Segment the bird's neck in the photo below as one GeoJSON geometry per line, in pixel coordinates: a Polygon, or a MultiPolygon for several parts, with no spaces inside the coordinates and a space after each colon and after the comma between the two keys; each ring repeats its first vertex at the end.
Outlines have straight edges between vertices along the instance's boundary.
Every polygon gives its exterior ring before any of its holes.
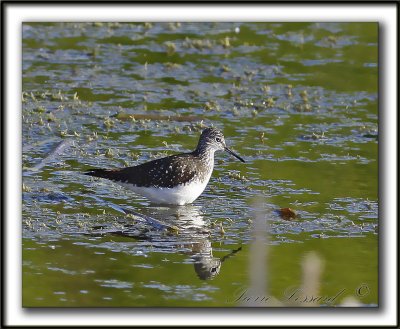
{"type": "Polygon", "coordinates": [[[193,151],[193,155],[194,155],[199,158],[205,162],[214,162],[214,156],[215,150],[209,148],[204,145],[198,145],[195,151],[193,151]]]}

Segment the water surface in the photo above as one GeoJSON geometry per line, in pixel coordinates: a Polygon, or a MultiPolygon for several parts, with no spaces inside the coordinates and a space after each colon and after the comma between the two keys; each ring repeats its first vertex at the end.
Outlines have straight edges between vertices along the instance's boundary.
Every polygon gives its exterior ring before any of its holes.
{"type": "Polygon", "coordinates": [[[251,265],[255,200],[260,200],[269,224],[264,245],[268,255],[265,268],[266,295],[274,297],[280,306],[292,306],[287,293],[304,283],[302,268],[310,251],[321,259],[318,296],[333,296],[343,291],[331,304],[320,300],[312,305],[340,305],[351,297],[360,305],[378,305],[378,56],[378,25],[373,23],[30,23],[23,25],[23,93],[22,97],[23,131],[23,307],[55,306],[77,307],[86,306],[208,306],[229,307],[247,305],[238,296],[249,287],[254,270],[251,265]],[[202,129],[207,126],[215,126],[224,132],[228,145],[247,160],[245,165],[227,154],[217,153],[215,170],[206,191],[191,205],[170,208],[152,205],[145,199],[109,182],[82,175],[85,170],[95,167],[114,168],[134,165],[156,158],[194,149],[202,129]],[[277,209],[293,208],[298,218],[282,218],[277,209]],[[125,216],[119,207],[132,209],[145,217],[125,216]],[[166,225],[160,227],[142,218],[151,218],[166,225]]]}

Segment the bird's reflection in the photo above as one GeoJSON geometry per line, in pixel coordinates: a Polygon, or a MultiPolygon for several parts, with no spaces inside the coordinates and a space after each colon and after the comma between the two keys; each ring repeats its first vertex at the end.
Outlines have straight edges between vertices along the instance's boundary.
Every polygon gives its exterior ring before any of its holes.
{"type": "Polygon", "coordinates": [[[195,260],[194,267],[195,271],[199,278],[203,280],[212,279],[218,275],[220,271],[221,265],[222,264],[220,259],[216,257],[213,257],[211,244],[210,240],[205,239],[193,244],[192,247],[193,256],[191,257],[195,260]]]}
{"type": "Polygon", "coordinates": [[[231,256],[237,252],[241,250],[241,247],[232,251],[228,254],[221,258],[213,257],[212,252],[211,242],[208,240],[204,240],[201,242],[199,242],[193,245],[192,252],[193,250],[193,259],[195,260],[194,267],[197,274],[200,279],[205,280],[212,279],[218,275],[223,262],[231,256]]]}
{"type": "MultiPolygon", "coordinates": [[[[146,233],[141,235],[141,239],[148,239],[155,243],[155,247],[167,248],[165,247],[180,249],[180,253],[189,254],[194,261],[194,268],[198,277],[203,280],[207,280],[215,278],[219,274],[223,262],[241,249],[241,248],[232,251],[223,257],[219,258],[213,256],[212,244],[210,240],[211,235],[209,221],[204,218],[201,207],[194,205],[184,205],[186,206],[168,207],[149,207],[135,211],[125,208],[119,207],[124,212],[131,215],[136,219],[140,220],[148,229],[146,233]],[[168,231],[173,234],[168,234],[156,235],[155,232],[168,231]]],[[[130,237],[135,237],[130,229],[112,233],[130,237]]]]}

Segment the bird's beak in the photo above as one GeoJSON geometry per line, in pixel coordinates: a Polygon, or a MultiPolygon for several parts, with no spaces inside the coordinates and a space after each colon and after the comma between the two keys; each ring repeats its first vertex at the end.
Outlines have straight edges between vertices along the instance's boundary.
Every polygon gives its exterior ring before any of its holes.
{"type": "Polygon", "coordinates": [[[232,155],[238,159],[243,162],[245,162],[245,160],[231,150],[227,147],[225,146],[224,150],[232,155]]]}

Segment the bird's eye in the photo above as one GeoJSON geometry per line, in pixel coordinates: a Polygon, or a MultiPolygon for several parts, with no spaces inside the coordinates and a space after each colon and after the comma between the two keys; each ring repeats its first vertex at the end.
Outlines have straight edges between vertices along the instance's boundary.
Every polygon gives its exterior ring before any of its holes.
{"type": "Polygon", "coordinates": [[[219,142],[217,143],[221,142],[221,138],[217,137],[215,138],[216,142],[219,142]]]}

